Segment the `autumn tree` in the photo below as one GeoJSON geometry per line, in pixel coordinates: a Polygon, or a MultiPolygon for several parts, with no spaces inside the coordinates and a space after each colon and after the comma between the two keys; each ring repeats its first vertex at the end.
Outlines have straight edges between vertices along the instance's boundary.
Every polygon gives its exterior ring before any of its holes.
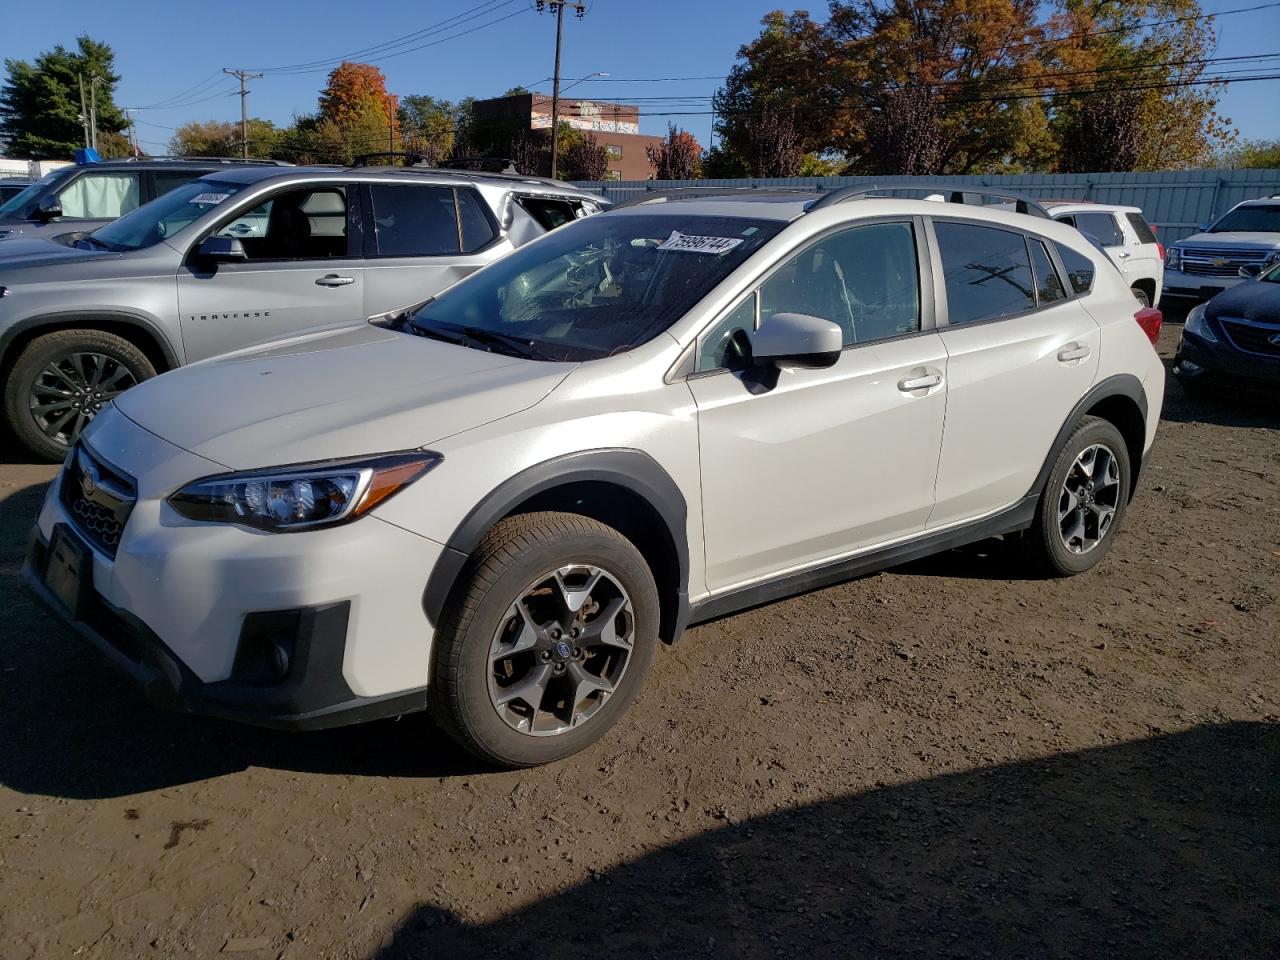
{"type": "Polygon", "coordinates": [[[795,177],[799,175],[806,154],[795,111],[782,107],[766,106],[746,124],[747,146],[747,160],[752,176],[763,178],[795,177]]]}
{"type": "Polygon", "coordinates": [[[311,145],[318,154],[332,162],[349,163],[359,154],[393,149],[398,142],[397,98],[387,91],[384,77],[380,69],[371,65],[345,61],[329,74],[328,81],[320,96],[319,110],[311,137],[311,145]]]}
{"type": "Polygon", "coordinates": [[[1234,144],[1228,148],[1218,152],[1212,161],[1214,166],[1226,168],[1240,168],[1271,169],[1280,168],[1280,140],[1252,140],[1234,144]]]}
{"type": "Polygon", "coordinates": [[[563,178],[568,180],[597,181],[605,179],[608,171],[609,157],[607,150],[594,135],[587,133],[571,145],[559,159],[561,165],[563,178]]]}
{"type": "Polygon", "coordinates": [[[928,89],[921,87],[904,87],[886,91],[879,97],[878,107],[865,122],[864,131],[866,146],[859,172],[882,175],[931,175],[941,173],[950,145],[949,135],[944,128],[942,108],[934,94],[928,89]]]}
{"type": "Polygon", "coordinates": [[[114,100],[114,89],[119,80],[114,68],[114,54],[109,46],[81,35],[73,52],[60,45],[39,55],[33,62],[11,59],[5,61],[7,76],[0,90],[0,138],[6,142],[8,155],[24,159],[68,159],[76,148],[84,145],[84,130],[81,122],[80,77],[85,78],[86,89],[92,76],[102,79],[96,89],[97,124],[100,149],[104,156],[116,156],[131,152],[122,134],[129,124],[114,100]]]}
{"type": "Polygon", "coordinates": [[[1058,169],[1066,173],[1103,172],[1132,172],[1141,160],[1143,141],[1142,113],[1143,95],[1140,91],[1117,89],[1088,95],[1073,109],[1067,122],[1063,124],[1059,154],[1058,169]]]}
{"type": "MultiPolygon", "coordinates": [[[[211,120],[189,122],[178,128],[169,141],[169,151],[176,156],[202,156],[237,157],[241,155],[241,131],[239,122],[211,120]]],[[[263,159],[276,157],[283,143],[283,131],[278,130],[271,121],[259,118],[250,118],[247,125],[250,157],[263,159]]]]}
{"type": "Polygon", "coordinates": [[[659,180],[690,180],[700,178],[702,152],[693,135],[673,125],[669,123],[667,136],[655,146],[646,147],[648,160],[655,167],[655,177],[659,180]]]}

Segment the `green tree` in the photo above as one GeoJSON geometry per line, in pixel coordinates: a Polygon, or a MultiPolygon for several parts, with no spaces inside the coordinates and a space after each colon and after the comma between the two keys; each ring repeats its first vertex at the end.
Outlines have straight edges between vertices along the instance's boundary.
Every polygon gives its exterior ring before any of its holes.
{"type": "Polygon", "coordinates": [[[1280,169],[1280,140],[1251,140],[1232,145],[1229,149],[1219,151],[1213,161],[1214,166],[1228,168],[1280,169]]]}
{"type": "Polygon", "coordinates": [[[83,76],[87,101],[91,77],[101,78],[96,91],[97,119],[100,147],[106,156],[127,150],[124,139],[110,136],[121,134],[128,126],[126,118],[114,101],[113,92],[119,78],[114,69],[114,54],[109,46],[83,35],[77,38],[77,47],[73,52],[60,45],[39,55],[33,64],[23,60],[6,59],[7,77],[0,89],[0,134],[6,142],[9,155],[26,159],[69,159],[75,149],[84,145],[84,133],[81,121],[79,81],[83,76]]]}
{"type": "Polygon", "coordinates": [[[568,180],[587,181],[602,181],[607,175],[609,160],[608,152],[593,134],[587,133],[568,147],[559,161],[563,178],[568,180]]]}
{"type": "MultiPolygon", "coordinates": [[[[201,156],[240,157],[241,125],[235,121],[210,120],[189,122],[178,129],[170,140],[169,149],[175,156],[201,156]]],[[[248,125],[249,157],[264,159],[274,157],[283,143],[284,131],[278,130],[271,121],[259,118],[249,118],[248,125]]]]}

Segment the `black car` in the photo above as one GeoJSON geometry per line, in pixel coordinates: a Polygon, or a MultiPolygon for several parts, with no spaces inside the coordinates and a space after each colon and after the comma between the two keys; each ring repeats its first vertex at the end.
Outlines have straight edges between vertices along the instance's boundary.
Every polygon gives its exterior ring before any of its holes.
{"type": "Polygon", "coordinates": [[[1280,380],[1280,262],[1259,273],[1242,267],[1241,274],[1249,279],[1230,288],[1191,310],[1187,316],[1173,371],[1188,389],[1213,385],[1241,389],[1260,389],[1273,393],[1280,380]]]}

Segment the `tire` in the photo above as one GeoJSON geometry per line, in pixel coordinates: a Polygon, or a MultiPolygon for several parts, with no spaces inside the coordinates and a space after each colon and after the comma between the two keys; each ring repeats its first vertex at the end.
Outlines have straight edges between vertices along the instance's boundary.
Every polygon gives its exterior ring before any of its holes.
{"type": "Polygon", "coordinates": [[[1141,287],[1131,287],[1131,291],[1140,304],[1142,308],[1147,308],[1151,306],[1151,301],[1149,295],[1141,287]]]}
{"type": "Polygon", "coordinates": [[[1124,438],[1113,424],[1097,417],[1084,417],[1074,429],[1056,460],[1041,491],[1034,521],[1024,540],[1031,561],[1048,576],[1068,576],[1087,572],[1103,559],[1115,538],[1127,506],[1132,477],[1130,460],[1124,438]],[[1096,476],[1088,476],[1085,467],[1090,467],[1096,476]],[[1099,459],[1098,451],[1105,451],[1107,457],[1099,459]],[[1108,519],[1101,519],[1109,511],[1108,519]]]}
{"type": "Polygon", "coordinates": [[[442,618],[433,653],[431,707],[437,722],[462,748],[489,764],[510,769],[552,762],[578,752],[607,732],[626,712],[643,683],[658,644],[659,600],[652,573],[638,550],[617,531],[592,519],[569,513],[541,512],[508,518],[495,526],[476,549],[442,618]],[[591,583],[591,587],[574,620],[573,605],[591,583]],[[574,642],[568,627],[579,623],[583,638],[574,642]],[[595,686],[597,680],[612,688],[606,693],[595,686]],[[579,642],[570,659],[565,648],[579,642]],[[530,616],[520,616],[517,600],[530,616]]]}
{"type": "Polygon", "coordinates": [[[60,462],[86,423],[118,392],[157,374],[152,364],[137,346],[116,335],[96,330],[59,330],[35,338],[20,353],[9,374],[5,387],[5,416],[16,439],[35,456],[47,462],[60,462]],[[109,389],[94,390],[95,385],[109,389]]]}

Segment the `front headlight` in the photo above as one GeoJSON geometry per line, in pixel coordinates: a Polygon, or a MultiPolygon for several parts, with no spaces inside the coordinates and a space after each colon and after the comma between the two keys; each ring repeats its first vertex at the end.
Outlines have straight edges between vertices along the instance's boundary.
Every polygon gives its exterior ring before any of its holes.
{"type": "Polygon", "coordinates": [[[1184,324],[1184,332],[1193,334],[1205,340],[1216,343],[1218,339],[1211,329],[1205,318],[1206,304],[1198,304],[1187,314],[1184,324]]]}
{"type": "Polygon", "coordinates": [[[1166,253],[1166,268],[1174,270],[1180,270],[1181,265],[1182,253],[1181,249],[1176,246],[1171,246],[1166,253]]]}
{"type": "Polygon", "coordinates": [[[307,464],[213,476],[192,483],[170,496],[168,503],[182,516],[202,522],[231,523],[274,532],[288,532],[355,520],[431,470],[443,457],[424,450],[359,459],[307,464]]]}

